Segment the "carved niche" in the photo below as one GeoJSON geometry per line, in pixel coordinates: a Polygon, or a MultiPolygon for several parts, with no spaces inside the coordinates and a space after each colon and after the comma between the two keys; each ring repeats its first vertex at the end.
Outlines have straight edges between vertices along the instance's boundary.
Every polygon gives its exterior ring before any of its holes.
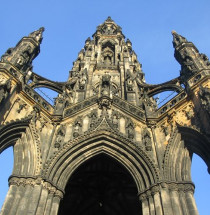
{"type": "Polygon", "coordinates": [[[119,122],[120,116],[119,112],[118,112],[114,110],[112,112],[111,118],[111,122],[114,129],[119,129],[119,122]]]}
{"type": "Polygon", "coordinates": [[[81,135],[82,129],[82,125],[83,123],[82,118],[80,115],[75,121],[73,125],[73,137],[76,138],[80,135],[81,135]]]}
{"type": "Polygon", "coordinates": [[[9,79],[7,80],[2,77],[0,77],[0,105],[2,101],[7,97],[10,92],[11,88],[11,80],[9,79]]]}
{"type": "Polygon", "coordinates": [[[36,104],[33,108],[32,113],[31,111],[30,116],[32,117],[32,121],[35,125],[37,121],[39,118],[40,120],[40,109],[36,104]]]}
{"type": "Polygon", "coordinates": [[[210,117],[210,89],[207,87],[200,86],[199,95],[201,102],[202,107],[206,110],[207,113],[210,117]]]}
{"type": "Polygon", "coordinates": [[[154,113],[157,109],[157,104],[156,100],[152,97],[149,97],[146,91],[145,91],[141,94],[142,98],[139,99],[144,101],[141,102],[143,103],[146,110],[150,113],[154,113]]]}
{"type": "Polygon", "coordinates": [[[134,139],[135,135],[135,126],[133,122],[130,118],[127,118],[126,127],[125,126],[126,130],[126,133],[128,138],[132,140],[134,139]]]}
{"type": "Polygon", "coordinates": [[[80,71],[79,84],[79,88],[80,90],[84,90],[86,87],[88,77],[87,73],[87,69],[84,69],[81,73],[80,71]]]}
{"type": "Polygon", "coordinates": [[[204,65],[205,66],[209,67],[210,66],[210,62],[209,59],[205,54],[201,53],[200,54],[200,58],[204,65]]]}
{"type": "Polygon", "coordinates": [[[59,148],[63,146],[64,138],[65,138],[66,128],[64,125],[61,125],[58,129],[56,134],[56,138],[55,142],[54,147],[59,149],[59,148]]]}
{"type": "Polygon", "coordinates": [[[151,137],[150,133],[147,128],[144,128],[142,132],[142,140],[145,146],[145,148],[147,151],[151,151],[152,149],[152,144],[151,137]]]}
{"type": "Polygon", "coordinates": [[[65,96],[63,92],[61,95],[60,93],[56,99],[55,97],[55,106],[54,104],[55,108],[55,113],[57,114],[61,114],[65,104],[65,96]]]}
{"type": "Polygon", "coordinates": [[[98,119],[98,114],[96,109],[94,109],[94,111],[93,109],[89,115],[90,121],[89,125],[90,129],[96,126],[98,119]]]}
{"type": "Polygon", "coordinates": [[[133,91],[134,78],[133,78],[130,70],[127,70],[126,75],[126,83],[127,91],[133,91]]]}
{"type": "Polygon", "coordinates": [[[111,76],[106,74],[107,75],[103,75],[102,77],[101,90],[101,95],[104,96],[109,96],[110,94],[111,80],[110,82],[111,76]]]}

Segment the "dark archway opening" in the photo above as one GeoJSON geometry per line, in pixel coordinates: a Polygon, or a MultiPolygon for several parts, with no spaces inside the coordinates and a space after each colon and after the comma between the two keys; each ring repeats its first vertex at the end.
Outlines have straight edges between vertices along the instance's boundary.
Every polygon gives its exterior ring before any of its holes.
{"type": "Polygon", "coordinates": [[[73,214],[78,215],[141,215],[142,211],[141,204],[137,196],[137,188],[135,183],[132,177],[128,171],[118,162],[114,159],[106,155],[99,155],[83,163],[73,174],[70,179],[66,187],[64,197],[60,204],[59,215],[73,214]]]}

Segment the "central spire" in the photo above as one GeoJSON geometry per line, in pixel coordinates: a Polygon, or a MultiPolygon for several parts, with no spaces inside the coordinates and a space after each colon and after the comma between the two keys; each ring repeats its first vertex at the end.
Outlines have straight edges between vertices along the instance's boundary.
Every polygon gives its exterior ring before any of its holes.
{"type": "MultiPolygon", "coordinates": [[[[96,34],[111,35],[122,35],[122,31],[121,27],[116,24],[111,18],[109,15],[108,18],[103,22],[105,23],[100,24],[97,28],[97,30],[95,34],[93,36],[96,34]]],[[[124,38],[124,35],[123,36],[124,38]]]]}
{"type": "Polygon", "coordinates": [[[109,17],[104,22],[97,27],[97,29],[92,38],[89,37],[85,42],[84,48],[80,51],[71,71],[70,76],[67,82],[65,91],[63,97],[68,97],[68,105],[79,102],[93,96],[103,97],[105,96],[111,99],[115,96],[122,98],[135,105],[139,103],[139,97],[140,93],[137,82],[137,79],[144,82],[144,75],[141,69],[141,64],[138,62],[136,53],[133,51],[131,42],[128,38],[125,42],[125,37],[122,33],[122,29],[109,17]]]}

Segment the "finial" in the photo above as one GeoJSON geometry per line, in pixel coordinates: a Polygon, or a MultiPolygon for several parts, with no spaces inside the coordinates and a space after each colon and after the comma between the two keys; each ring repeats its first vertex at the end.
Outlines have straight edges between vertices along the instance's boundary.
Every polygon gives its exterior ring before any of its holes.
{"type": "Polygon", "coordinates": [[[173,38],[173,44],[174,48],[175,48],[181,44],[185,42],[187,42],[186,38],[178,34],[177,33],[177,32],[173,30],[172,32],[173,38]]]}
{"type": "Polygon", "coordinates": [[[112,16],[108,16],[108,19],[107,17],[106,22],[113,22],[113,21],[111,17],[112,16]]]}
{"type": "Polygon", "coordinates": [[[90,42],[91,42],[91,38],[89,37],[88,37],[85,42],[85,43],[90,42]]]}
{"type": "Polygon", "coordinates": [[[132,46],[132,44],[130,40],[130,39],[127,38],[126,43],[130,43],[132,46]]]}
{"type": "Polygon", "coordinates": [[[44,31],[45,30],[44,27],[42,27],[37,30],[29,34],[29,38],[30,37],[34,38],[37,42],[41,43],[42,39],[43,39],[42,34],[44,31]]]}

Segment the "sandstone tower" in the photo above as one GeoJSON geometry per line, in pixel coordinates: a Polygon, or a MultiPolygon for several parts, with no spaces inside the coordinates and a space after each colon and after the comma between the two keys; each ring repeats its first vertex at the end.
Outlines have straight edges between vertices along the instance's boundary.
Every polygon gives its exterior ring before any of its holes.
{"type": "Polygon", "coordinates": [[[1,211],[1,215],[54,215],[58,214],[89,215],[101,214],[118,215],[198,215],[193,195],[194,185],[191,180],[191,161],[193,153],[198,154],[206,163],[210,172],[210,63],[206,55],[199,53],[194,44],[175,32],[172,32],[175,52],[174,56],[181,66],[180,76],[165,83],[155,85],[147,84],[136,54],[133,49],[131,41],[124,36],[121,29],[109,16],[104,23],[98,26],[93,36],[85,41],[84,48],[80,51],[66,82],[56,82],[48,80],[33,72],[32,67],[32,61],[39,54],[44,28],[38,30],[21,39],[15,47],[8,49],[1,58],[0,65],[0,153],[10,146],[14,146],[14,166],[12,174],[9,179],[9,190],[1,211]],[[58,96],[53,107],[33,89],[40,87],[46,87],[58,92],[58,96]],[[154,98],[156,94],[171,90],[178,94],[159,108],[154,98]]]}

